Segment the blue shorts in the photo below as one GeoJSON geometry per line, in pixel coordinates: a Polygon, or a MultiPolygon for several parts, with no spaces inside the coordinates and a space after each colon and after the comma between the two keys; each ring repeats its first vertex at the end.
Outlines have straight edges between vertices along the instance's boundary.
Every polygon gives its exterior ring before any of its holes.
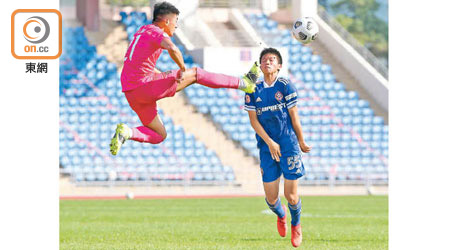
{"type": "Polygon", "coordinates": [[[263,182],[271,182],[277,180],[281,175],[283,173],[284,178],[288,180],[295,180],[301,177],[305,174],[305,169],[299,152],[294,152],[290,154],[282,154],[282,157],[280,157],[280,162],[273,160],[271,156],[270,151],[260,150],[260,164],[263,182]]]}

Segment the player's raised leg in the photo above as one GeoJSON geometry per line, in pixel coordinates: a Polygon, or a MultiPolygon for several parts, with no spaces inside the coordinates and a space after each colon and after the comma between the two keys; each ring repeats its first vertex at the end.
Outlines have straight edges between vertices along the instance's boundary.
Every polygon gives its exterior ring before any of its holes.
{"type": "Polygon", "coordinates": [[[294,247],[299,247],[302,242],[302,231],[300,222],[301,210],[301,200],[298,195],[297,190],[298,184],[298,180],[291,180],[285,179],[284,188],[284,192],[285,196],[288,201],[288,206],[290,211],[291,217],[291,242],[294,247]]]}
{"type": "Polygon", "coordinates": [[[177,91],[179,91],[194,83],[198,83],[207,87],[214,88],[229,88],[240,89],[247,93],[253,93],[256,86],[256,82],[260,74],[259,67],[257,62],[255,62],[249,72],[241,78],[236,77],[223,74],[209,72],[201,68],[197,67],[188,69],[184,72],[183,77],[177,87],[177,91]]]}
{"type": "Polygon", "coordinates": [[[156,115],[152,122],[144,126],[136,127],[131,129],[132,131],[132,135],[129,139],[136,141],[149,143],[154,144],[158,144],[162,142],[166,138],[167,134],[164,125],[161,120],[159,116],[160,115],[156,115]]]}
{"type": "Polygon", "coordinates": [[[286,236],[287,228],[287,214],[286,212],[287,210],[285,206],[281,204],[281,201],[279,197],[279,186],[280,178],[279,178],[274,181],[270,182],[263,182],[265,194],[266,196],[266,202],[269,207],[277,216],[277,229],[281,237],[285,237],[286,236]]]}

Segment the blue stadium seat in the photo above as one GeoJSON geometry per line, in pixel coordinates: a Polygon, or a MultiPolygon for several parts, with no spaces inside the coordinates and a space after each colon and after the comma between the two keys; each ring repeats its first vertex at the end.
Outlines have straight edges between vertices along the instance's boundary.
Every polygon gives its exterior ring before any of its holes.
{"type": "MultiPolygon", "coordinates": [[[[100,147],[107,152],[109,146],[108,141],[112,132],[110,128],[119,121],[118,112],[113,110],[95,110],[101,107],[105,107],[108,103],[105,99],[98,99],[96,93],[86,85],[63,82],[61,86],[60,111],[60,118],[76,130],[79,137],[90,141],[92,145],[100,147]],[[80,96],[94,97],[90,99],[80,99],[80,96]],[[103,124],[99,127],[98,123],[103,124]],[[71,96],[74,98],[65,98],[71,96]]],[[[95,46],[88,45],[82,28],[64,29],[65,34],[77,33],[72,37],[77,37],[75,44],[69,39],[64,40],[65,44],[70,41],[71,45],[65,46],[64,53],[61,58],[72,58],[73,64],[60,63],[64,82],[73,79],[78,82],[84,82],[83,77],[85,76],[110,98],[109,102],[115,107],[124,107],[128,108],[128,104],[121,91],[116,65],[107,62],[104,56],[96,55],[95,46]],[[65,73],[75,67],[80,73],[65,73]],[[80,55],[82,50],[89,51],[90,56],[80,55]]],[[[79,175],[73,172],[74,181],[104,181],[110,178],[108,174],[99,167],[105,164],[103,158],[97,156],[95,151],[87,149],[85,144],[73,141],[73,137],[64,130],[60,130],[60,162],[64,168],[73,171],[79,171],[79,175]],[[78,166],[82,166],[86,173],[80,172],[78,166]]],[[[118,172],[118,180],[145,180],[145,176],[141,175],[142,169],[137,172],[135,165],[144,166],[141,164],[177,164],[176,160],[160,150],[152,146],[153,150],[143,150],[142,144],[132,143],[123,147],[121,153],[130,157],[119,156],[113,161],[121,166],[129,165],[129,167],[118,172]],[[158,158],[150,157],[153,155],[158,158]]],[[[141,24],[146,18],[145,13],[136,13],[127,17],[126,13],[121,13],[122,21],[132,23],[141,24]]],[[[177,139],[184,140],[183,130],[174,128],[177,139]]],[[[204,147],[196,142],[198,156],[204,154],[204,147]]],[[[180,177],[172,175],[167,176],[161,175],[155,179],[168,178],[175,180],[180,177]]],[[[136,115],[130,111],[133,123],[140,123],[136,115]]],[[[164,145],[169,148],[173,148],[174,141],[168,140],[164,145]]],[[[167,129],[173,129],[171,123],[166,123],[167,129]]],[[[209,163],[209,158],[202,157],[202,161],[209,163]]],[[[136,30],[137,26],[133,26],[126,31],[136,30]]],[[[185,57],[186,62],[190,63],[191,57],[185,57]]],[[[180,161],[187,162],[187,158],[183,157],[180,161]]],[[[215,164],[220,164],[219,160],[215,158],[215,164]]],[[[182,153],[186,148],[180,148],[182,153]]],[[[166,59],[163,53],[162,60],[166,59]]],[[[167,119],[163,115],[163,121],[167,119]]],[[[176,151],[172,154],[181,153],[176,151]]]]}
{"type": "MultiPolygon", "coordinates": [[[[382,119],[374,117],[373,111],[366,100],[359,100],[358,92],[346,91],[343,83],[337,83],[330,66],[323,64],[320,56],[313,54],[311,48],[300,44],[291,38],[289,30],[279,30],[277,23],[262,14],[245,15],[251,22],[262,27],[257,30],[271,36],[280,36],[278,43],[289,47],[291,67],[290,71],[300,82],[292,80],[298,90],[298,96],[303,99],[310,98],[299,102],[301,121],[306,131],[316,131],[305,136],[311,144],[318,143],[325,147],[327,140],[330,144],[329,156],[319,161],[316,169],[323,171],[327,164],[333,163],[337,152],[342,152],[344,166],[360,164],[380,164],[372,161],[374,154],[362,157],[360,144],[350,135],[351,125],[358,134],[366,125],[371,130],[361,134],[387,158],[388,129],[382,119]],[[332,143],[339,145],[348,145],[346,151],[330,150],[332,143]]],[[[71,126],[84,138],[88,138],[92,144],[108,151],[108,146],[105,140],[119,121],[118,111],[108,113],[96,112],[92,113],[86,109],[94,110],[109,104],[122,109],[129,107],[120,89],[120,82],[115,65],[108,62],[106,58],[97,54],[95,46],[89,45],[82,27],[71,29],[64,28],[64,52],[61,58],[61,78],[60,93],[64,98],[60,99],[60,106],[64,107],[60,113],[60,119],[71,126]],[[110,99],[108,103],[96,98],[91,102],[80,102],[79,96],[96,97],[99,95],[85,84],[79,84],[85,76],[110,99]],[[109,127],[105,128],[90,125],[107,122],[109,127]],[[66,73],[72,69],[77,69],[70,73],[66,73]]],[[[209,151],[191,136],[186,136],[183,130],[164,121],[169,135],[165,142],[160,145],[144,147],[136,143],[126,144],[122,150],[132,157],[117,157],[117,164],[134,163],[140,165],[146,160],[147,164],[171,164],[205,164],[220,165],[220,160],[209,151]],[[170,155],[177,155],[176,162],[170,155]]],[[[257,157],[258,153],[252,127],[242,125],[249,123],[245,112],[241,110],[243,93],[237,92],[240,100],[233,100],[234,92],[226,90],[213,90],[194,85],[185,91],[189,101],[202,113],[210,113],[214,121],[227,131],[233,131],[231,136],[242,144],[252,155],[257,157]]],[[[79,142],[75,142],[73,136],[64,130],[60,130],[61,162],[67,163],[67,169],[74,169],[81,164],[88,164],[88,157],[94,157],[99,161],[103,161],[94,151],[78,148],[79,142]]],[[[148,21],[145,13],[139,12],[126,13],[121,12],[121,22],[125,25],[130,39],[138,27],[148,21]]],[[[207,173],[193,176],[193,180],[235,180],[232,170],[227,174],[217,175],[217,167],[207,173]]],[[[176,67],[167,52],[163,52],[157,64],[158,69],[168,70],[176,67]]],[[[120,175],[122,179],[131,180],[146,179],[133,168],[120,175]]],[[[171,174],[162,172],[158,176],[148,177],[154,179],[169,179],[173,181],[180,178],[172,168],[171,174]]],[[[78,180],[102,180],[106,177],[98,170],[94,176],[77,175],[78,180]]],[[[198,66],[190,55],[184,53],[184,57],[187,66],[198,66]]],[[[126,118],[139,124],[137,116],[129,109],[128,114],[135,118],[126,118]]],[[[355,173],[341,178],[360,178],[355,173]]],[[[328,177],[319,174],[312,178],[321,179],[328,177]]],[[[185,48],[177,43],[181,51],[186,52],[185,48]]]]}

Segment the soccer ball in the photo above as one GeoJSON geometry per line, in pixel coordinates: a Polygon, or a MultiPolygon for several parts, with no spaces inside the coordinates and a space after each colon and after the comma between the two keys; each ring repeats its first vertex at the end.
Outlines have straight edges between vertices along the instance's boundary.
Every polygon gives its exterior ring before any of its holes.
{"type": "Polygon", "coordinates": [[[310,17],[304,17],[296,20],[293,25],[292,29],[292,33],[295,39],[304,44],[307,44],[316,39],[318,34],[319,30],[317,23],[310,17]]]}
{"type": "Polygon", "coordinates": [[[133,192],[127,192],[125,196],[127,197],[125,198],[132,200],[130,199],[134,199],[134,195],[133,192]]]}

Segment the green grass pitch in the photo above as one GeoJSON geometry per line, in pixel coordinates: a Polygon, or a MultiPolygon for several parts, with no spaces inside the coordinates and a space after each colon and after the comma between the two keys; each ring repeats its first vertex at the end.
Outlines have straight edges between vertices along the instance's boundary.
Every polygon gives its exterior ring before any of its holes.
{"type": "MultiPolygon", "coordinates": [[[[290,241],[290,225],[287,237],[282,238],[278,235],[276,227],[276,217],[268,208],[263,197],[246,198],[188,199],[113,200],[60,200],[60,249],[103,249],[108,250],[121,249],[292,249],[290,241]]],[[[388,249],[388,196],[356,196],[312,197],[302,197],[303,208],[302,212],[303,242],[299,249],[388,249]]]]}

